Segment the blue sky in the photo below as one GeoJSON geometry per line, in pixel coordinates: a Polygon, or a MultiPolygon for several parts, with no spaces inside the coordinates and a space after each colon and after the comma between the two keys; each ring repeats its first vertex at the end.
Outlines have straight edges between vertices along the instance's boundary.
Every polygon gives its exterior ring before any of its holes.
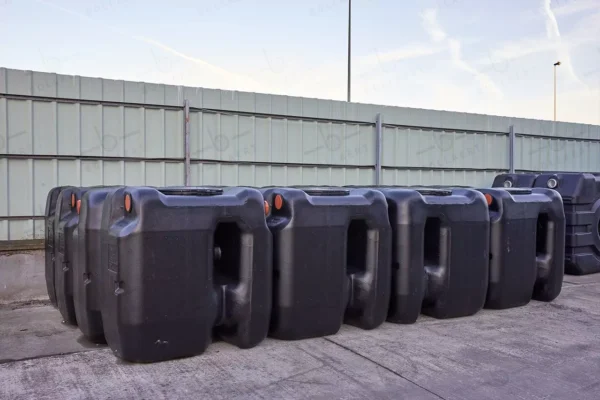
{"type": "MultiPolygon", "coordinates": [[[[4,67],[121,79],[345,100],[346,94],[347,0],[278,1],[274,0],[178,0],[167,2],[132,0],[0,0],[0,65],[4,67]]],[[[352,100],[358,102],[547,119],[553,116],[553,63],[559,59],[563,64],[557,69],[559,120],[600,124],[600,0],[419,0],[409,1],[375,0],[353,0],[352,100]]]]}

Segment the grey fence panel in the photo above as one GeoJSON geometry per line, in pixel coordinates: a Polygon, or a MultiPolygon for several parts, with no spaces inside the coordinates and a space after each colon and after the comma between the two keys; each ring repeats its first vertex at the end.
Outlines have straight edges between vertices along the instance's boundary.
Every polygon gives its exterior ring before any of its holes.
{"type": "Polygon", "coordinates": [[[186,160],[190,160],[189,183],[193,185],[215,184],[252,186],[306,184],[326,185],[375,184],[377,171],[376,116],[382,116],[381,152],[379,181],[383,184],[411,185],[448,184],[488,186],[496,174],[508,171],[510,155],[509,132],[512,124],[515,134],[514,166],[516,171],[573,170],[600,171],[600,126],[355,103],[339,101],[103,79],[0,68],[0,238],[0,242],[42,238],[45,200],[49,188],[59,185],[183,185],[186,181],[186,160]],[[186,120],[189,124],[189,155],[186,151],[185,134],[186,120]],[[187,102],[189,106],[189,121],[183,108],[187,102]]]}
{"type": "Polygon", "coordinates": [[[443,168],[462,169],[500,170],[508,168],[508,136],[497,134],[489,134],[478,132],[444,131],[436,131],[424,129],[385,127],[383,138],[383,165],[390,167],[426,168],[433,169],[443,168]]]}
{"type": "Polygon", "coordinates": [[[372,184],[373,168],[357,168],[277,165],[258,165],[227,163],[193,163],[191,168],[192,172],[191,181],[192,185],[213,184],[261,186],[274,185],[298,185],[302,184],[309,185],[339,185],[362,184],[372,184]]]}
{"type": "Polygon", "coordinates": [[[545,171],[581,171],[600,172],[600,141],[592,141],[555,139],[536,137],[522,136],[517,138],[516,150],[517,170],[545,171]]]}

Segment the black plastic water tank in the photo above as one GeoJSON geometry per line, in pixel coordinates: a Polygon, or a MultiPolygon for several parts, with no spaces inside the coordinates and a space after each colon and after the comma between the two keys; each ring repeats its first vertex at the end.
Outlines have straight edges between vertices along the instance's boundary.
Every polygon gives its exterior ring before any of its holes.
{"type": "Polygon", "coordinates": [[[268,330],[271,304],[272,258],[272,239],[266,223],[264,199],[258,190],[246,188],[172,188],[124,187],[111,192],[105,200],[102,216],[102,300],[101,309],[106,341],[117,356],[129,361],[150,362],[200,354],[209,345],[213,331],[224,340],[242,348],[253,347],[265,338],[268,330]]]}
{"type": "Polygon", "coordinates": [[[352,189],[325,187],[282,187],[262,189],[263,194],[271,209],[267,223],[273,234],[274,254],[273,307],[270,335],[277,338],[291,340],[323,336],[335,334],[344,322],[366,329],[372,329],[383,323],[386,317],[390,294],[391,234],[385,199],[380,192],[368,189],[352,189]]]}
{"type": "Polygon", "coordinates": [[[490,265],[489,284],[485,308],[501,309],[526,305],[531,298],[543,301],[553,301],[560,293],[563,279],[564,261],[565,219],[561,197],[555,190],[541,188],[527,189],[479,189],[485,196],[488,202],[491,227],[490,238],[490,265]]]}
{"type": "Polygon", "coordinates": [[[57,200],[62,189],[66,187],[63,186],[53,188],[48,192],[45,210],[45,278],[47,290],[50,301],[53,306],[57,307],[56,293],[54,284],[55,278],[55,249],[54,245],[55,235],[55,224],[54,224],[57,200]]]}
{"type": "Polygon", "coordinates": [[[536,180],[534,186],[554,189],[561,195],[563,202],[566,224],[565,253],[565,270],[566,274],[581,275],[600,272],[600,176],[588,173],[545,173],[539,175],[536,180]]]}
{"type": "Polygon", "coordinates": [[[496,176],[493,182],[492,187],[500,187],[509,188],[513,187],[522,188],[528,188],[533,187],[536,178],[539,174],[529,173],[504,173],[496,176]]]}
{"type": "Polygon", "coordinates": [[[77,229],[78,246],[77,257],[77,262],[73,263],[73,295],[76,317],[79,328],[86,337],[93,342],[100,343],[104,342],[104,334],[101,313],[101,301],[102,297],[100,280],[101,276],[101,229],[103,204],[109,193],[114,191],[119,187],[104,187],[89,189],[80,199],[79,218],[77,229]]]}
{"type": "Polygon", "coordinates": [[[78,240],[77,235],[77,228],[79,217],[77,210],[78,202],[87,190],[87,188],[69,187],[65,187],[60,193],[57,199],[55,221],[55,279],[54,283],[58,308],[65,322],[69,324],[76,325],[77,323],[74,306],[73,293],[73,266],[77,261],[78,240]]]}
{"type": "Polygon", "coordinates": [[[479,311],[484,305],[488,281],[489,239],[489,221],[486,201],[482,193],[475,190],[463,188],[444,189],[438,188],[420,188],[382,187],[378,189],[383,193],[388,203],[389,217],[393,232],[392,271],[392,290],[388,321],[398,323],[414,323],[421,312],[436,318],[451,318],[471,315],[479,311]]]}

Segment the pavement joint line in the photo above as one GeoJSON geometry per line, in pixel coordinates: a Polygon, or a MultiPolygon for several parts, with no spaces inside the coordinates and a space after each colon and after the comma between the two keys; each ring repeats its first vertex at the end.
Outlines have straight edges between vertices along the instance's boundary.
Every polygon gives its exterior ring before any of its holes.
{"type": "Polygon", "coordinates": [[[22,358],[20,359],[0,359],[0,366],[21,362],[48,358],[55,357],[59,357],[88,352],[94,351],[107,350],[104,348],[97,349],[85,349],[68,352],[63,352],[59,353],[42,355],[22,358]]]}
{"type": "Polygon", "coordinates": [[[6,303],[0,303],[0,310],[10,309],[11,310],[15,310],[23,308],[45,306],[50,304],[49,299],[31,299],[29,300],[25,300],[17,301],[6,303]]]}
{"type": "Polygon", "coordinates": [[[578,287],[587,286],[600,285],[600,282],[593,282],[579,283],[565,282],[571,284],[571,286],[563,286],[562,288],[578,287]]]}
{"type": "Polygon", "coordinates": [[[350,352],[382,368],[396,376],[401,378],[420,388],[442,400],[447,400],[440,395],[421,385],[413,381],[397,372],[362,354],[354,350],[331,339],[327,337],[324,337],[325,340],[344,349],[345,350],[350,352]]]}

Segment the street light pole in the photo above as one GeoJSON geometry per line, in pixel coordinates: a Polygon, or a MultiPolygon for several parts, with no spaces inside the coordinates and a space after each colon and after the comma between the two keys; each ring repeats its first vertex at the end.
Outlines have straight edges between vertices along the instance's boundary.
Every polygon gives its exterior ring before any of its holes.
{"type": "Polygon", "coordinates": [[[347,76],[347,101],[350,102],[351,100],[351,0],[349,0],[348,19],[348,50],[347,69],[348,67],[347,76]]]}
{"type": "Polygon", "coordinates": [[[554,63],[554,121],[556,121],[556,67],[560,65],[561,64],[559,60],[558,62],[554,63]]]}

